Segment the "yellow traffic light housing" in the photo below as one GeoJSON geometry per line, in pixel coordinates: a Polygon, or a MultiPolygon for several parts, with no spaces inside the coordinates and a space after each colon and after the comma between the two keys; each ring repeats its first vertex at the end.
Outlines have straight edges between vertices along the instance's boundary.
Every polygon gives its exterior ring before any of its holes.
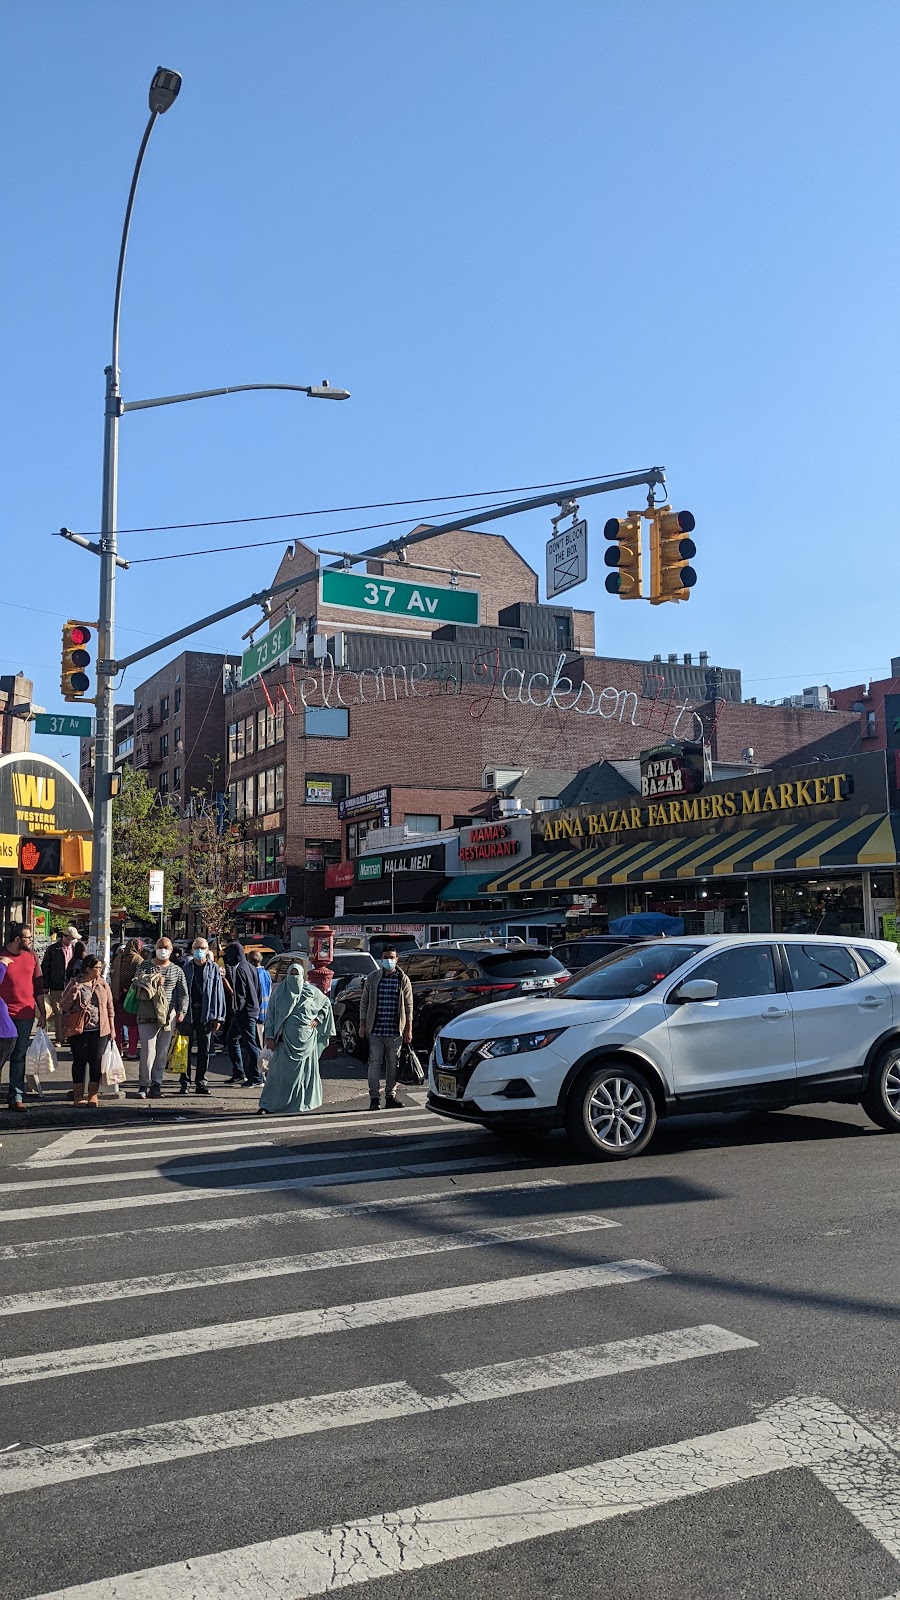
{"type": "Polygon", "coordinates": [[[86,646],[92,641],[91,628],[88,624],[70,619],[62,628],[61,692],[65,701],[74,702],[93,698],[91,694],[92,684],[86,670],[91,662],[91,655],[86,646]]]}
{"type": "Polygon", "coordinates": [[[629,511],[625,519],[610,518],[604,526],[604,538],[611,542],[605,553],[604,564],[613,569],[606,577],[605,587],[608,592],[624,599],[642,598],[642,559],[641,512],[629,511]]]}
{"type": "Polygon", "coordinates": [[[652,604],[690,599],[690,590],[696,583],[696,572],[689,562],[696,554],[695,542],[688,536],[695,528],[695,517],[688,511],[674,512],[669,505],[654,508],[650,518],[651,577],[649,598],[652,604]]]}

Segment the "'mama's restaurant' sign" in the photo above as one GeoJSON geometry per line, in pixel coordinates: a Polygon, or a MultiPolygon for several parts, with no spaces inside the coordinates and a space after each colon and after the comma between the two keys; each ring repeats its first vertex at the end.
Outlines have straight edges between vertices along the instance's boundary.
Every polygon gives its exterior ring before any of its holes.
{"type": "Polygon", "coordinates": [[[714,823],[737,826],[757,825],[766,816],[783,821],[844,816],[849,819],[870,813],[886,813],[889,808],[886,767],[883,755],[874,755],[789,769],[781,768],[753,774],[747,783],[735,785],[732,779],[707,786],[704,793],[601,806],[584,805],[539,817],[539,837],[544,845],[600,844],[608,835],[630,834],[714,823]]]}

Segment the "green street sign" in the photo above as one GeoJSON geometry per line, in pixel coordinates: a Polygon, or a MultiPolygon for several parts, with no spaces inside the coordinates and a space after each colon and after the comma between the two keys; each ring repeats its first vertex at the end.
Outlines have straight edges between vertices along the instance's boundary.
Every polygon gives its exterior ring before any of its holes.
{"type": "Polygon", "coordinates": [[[37,714],[32,725],[34,733],[67,737],[91,737],[94,731],[93,718],[61,714],[37,714]]]}
{"type": "Polygon", "coordinates": [[[358,858],[357,863],[357,881],[379,879],[382,875],[382,857],[358,858]]]}
{"type": "Polygon", "coordinates": [[[294,645],[297,617],[292,613],[281,621],[278,625],[260,640],[243,653],[241,665],[241,682],[244,684],[271,666],[294,645]]]}
{"type": "Polygon", "coordinates": [[[480,620],[480,595],[477,591],[370,576],[336,568],[322,568],[320,574],[320,600],[323,605],[359,611],[412,617],[437,623],[452,622],[478,627],[480,620]]]}

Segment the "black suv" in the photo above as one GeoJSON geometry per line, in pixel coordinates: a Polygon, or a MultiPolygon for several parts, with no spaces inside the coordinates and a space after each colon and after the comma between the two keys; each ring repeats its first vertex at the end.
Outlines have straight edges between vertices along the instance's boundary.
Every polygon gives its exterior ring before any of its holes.
{"type": "Polygon", "coordinates": [[[638,935],[587,935],[553,946],[552,954],[573,973],[579,972],[584,968],[627,946],[645,943],[652,936],[638,935]]]}
{"type": "MultiPolygon", "coordinates": [[[[398,966],[412,982],[414,999],[413,1042],[418,1049],[429,1052],[436,1034],[455,1016],[473,1007],[544,991],[551,994],[568,975],[567,970],[552,954],[519,944],[484,948],[437,946],[398,955],[398,966]]],[[[364,978],[352,978],[334,1002],[335,1024],[344,1054],[360,1054],[359,1009],[364,978]]]]}

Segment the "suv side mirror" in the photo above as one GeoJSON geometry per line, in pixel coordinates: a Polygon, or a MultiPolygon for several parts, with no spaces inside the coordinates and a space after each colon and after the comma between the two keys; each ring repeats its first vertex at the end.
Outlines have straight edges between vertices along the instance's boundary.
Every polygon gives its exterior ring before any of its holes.
{"type": "Polygon", "coordinates": [[[671,1003],[685,1003],[715,1000],[718,994],[718,982],[707,979],[697,978],[687,980],[678,987],[669,997],[671,1003]]]}

